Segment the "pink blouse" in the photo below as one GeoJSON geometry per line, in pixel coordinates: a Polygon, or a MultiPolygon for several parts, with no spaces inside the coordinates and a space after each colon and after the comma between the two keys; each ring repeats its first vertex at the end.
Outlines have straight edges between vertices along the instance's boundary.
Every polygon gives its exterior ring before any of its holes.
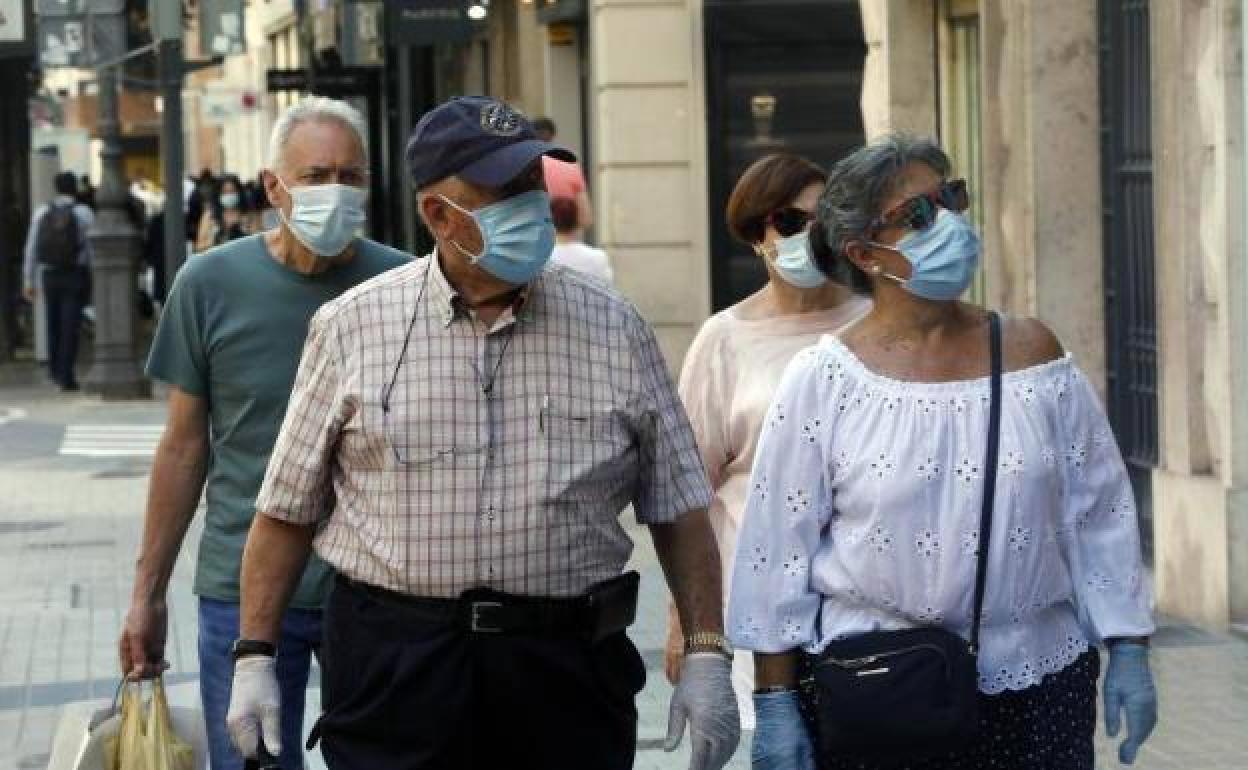
{"type": "Polygon", "coordinates": [[[678,390],[687,410],[714,492],[709,514],[719,545],[724,576],[731,576],[739,526],[743,515],[748,483],[762,423],[787,365],[796,353],[816,343],[824,334],[832,334],[864,315],[872,307],[869,298],[855,296],[833,309],[759,320],[741,320],[733,307],[717,313],[704,323],[685,357],[678,390]]]}

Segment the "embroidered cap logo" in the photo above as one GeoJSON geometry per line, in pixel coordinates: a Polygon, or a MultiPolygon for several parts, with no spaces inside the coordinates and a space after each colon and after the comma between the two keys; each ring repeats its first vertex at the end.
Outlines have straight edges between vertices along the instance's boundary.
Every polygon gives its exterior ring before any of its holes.
{"type": "Polygon", "coordinates": [[[501,103],[495,103],[484,106],[481,111],[480,122],[481,128],[488,133],[498,136],[513,136],[521,131],[522,115],[508,105],[501,103]]]}

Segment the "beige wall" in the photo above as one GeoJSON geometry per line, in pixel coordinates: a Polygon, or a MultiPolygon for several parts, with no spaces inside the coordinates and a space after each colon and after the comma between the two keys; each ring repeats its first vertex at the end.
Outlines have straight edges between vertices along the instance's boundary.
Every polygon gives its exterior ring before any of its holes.
{"type": "MultiPolygon", "coordinates": [[[[1051,0],[1043,4],[1020,0],[983,0],[979,1],[982,82],[980,111],[983,161],[984,268],[988,304],[1011,312],[1037,316],[1049,323],[1095,383],[1104,388],[1105,375],[1099,137],[1096,0],[1051,0]]],[[[859,0],[868,50],[862,97],[864,121],[869,138],[895,130],[931,135],[938,133],[937,82],[934,24],[944,24],[940,4],[924,0],[859,0]]]]}
{"type": "Polygon", "coordinates": [[[1158,595],[1160,609],[1217,626],[1248,615],[1244,488],[1248,463],[1243,446],[1248,406],[1243,396],[1246,355],[1243,305],[1243,272],[1243,88],[1238,0],[1216,0],[1189,6],[1155,2],[1151,8],[1153,96],[1154,199],[1158,303],[1160,466],[1154,476],[1158,595]]]}
{"type": "Polygon", "coordinates": [[[707,220],[705,111],[702,78],[701,0],[595,0],[591,6],[593,87],[590,106],[595,115],[593,130],[596,222],[600,245],[608,251],[615,268],[617,286],[632,299],[655,329],[670,366],[677,370],[690,340],[709,311],[709,265],[705,226],[707,220]]]}
{"type": "Polygon", "coordinates": [[[894,131],[933,136],[938,133],[937,103],[935,97],[937,85],[933,25],[936,18],[933,9],[939,4],[933,0],[860,0],[864,40],[867,46],[861,104],[866,135],[869,139],[894,131]]]}
{"type": "Polygon", "coordinates": [[[1097,26],[1095,0],[1054,0],[1042,4],[1018,0],[985,0],[980,3],[983,85],[982,97],[986,286],[989,303],[1016,313],[1038,316],[1051,326],[1095,384],[1104,392],[1105,370],[1104,288],[1103,284],[1097,26]]]}

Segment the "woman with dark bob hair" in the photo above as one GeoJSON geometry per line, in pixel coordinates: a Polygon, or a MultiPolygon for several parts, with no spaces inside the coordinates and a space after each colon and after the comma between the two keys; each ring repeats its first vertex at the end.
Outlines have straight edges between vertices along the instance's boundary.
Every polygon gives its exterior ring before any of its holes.
{"type": "MultiPolygon", "coordinates": [[[[828,280],[813,262],[807,238],[815,207],[826,182],[826,171],[808,160],[790,154],[771,154],[753,163],[741,176],[726,205],[726,223],[734,238],[755,251],[768,273],[768,282],[754,294],[709,318],[700,329],[686,357],[678,386],[715,493],[708,511],[718,542],[726,575],[731,564],[759,431],[784,369],[795,353],[864,314],[871,304],[842,285],[828,280]]],[[[744,728],[753,728],[751,701],[753,673],[749,654],[740,654],[734,660],[734,682],[744,728]]],[[[676,682],[685,642],[674,610],[670,615],[666,662],[669,679],[676,682]]]]}
{"type": "Polygon", "coordinates": [[[783,376],[759,439],[738,543],[726,626],[735,646],[753,650],[756,666],[754,768],[1092,770],[1099,644],[1109,650],[1104,689],[1105,721],[1111,737],[1127,722],[1119,759],[1129,765],[1156,723],[1156,696],[1148,660],[1153,600],[1140,549],[1132,491],[1121,456],[1093,387],[1044,323],[1028,318],[1004,318],[960,301],[979,265],[980,240],[963,215],[968,199],[964,180],[951,179],[949,158],[933,141],[891,135],[861,148],[832,167],[811,237],[821,271],[870,291],[874,306],[859,322],[797,354],[783,376]],[[938,715],[949,722],[900,719],[909,713],[938,715]]]}

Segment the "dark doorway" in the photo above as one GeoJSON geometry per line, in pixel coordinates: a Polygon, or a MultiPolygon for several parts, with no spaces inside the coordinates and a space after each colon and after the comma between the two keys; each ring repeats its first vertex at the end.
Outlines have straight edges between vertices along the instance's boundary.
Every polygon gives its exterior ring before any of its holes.
{"type": "Polygon", "coordinates": [[[865,52],[858,0],[707,0],[705,8],[705,46],[707,53],[708,158],[712,299],[714,310],[725,308],[759,289],[766,282],[766,271],[751,250],[731,239],[723,223],[723,210],[736,180],[750,163],[766,154],[783,150],[806,156],[825,167],[864,140],[860,103],[865,52]]]}
{"type": "Polygon", "coordinates": [[[1153,183],[1151,127],[1149,0],[1101,0],[1099,7],[1104,245],[1109,417],[1129,469],[1137,499],[1145,548],[1151,554],[1152,540],[1151,472],[1158,462],[1157,348],[1154,255],[1153,183]]]}

